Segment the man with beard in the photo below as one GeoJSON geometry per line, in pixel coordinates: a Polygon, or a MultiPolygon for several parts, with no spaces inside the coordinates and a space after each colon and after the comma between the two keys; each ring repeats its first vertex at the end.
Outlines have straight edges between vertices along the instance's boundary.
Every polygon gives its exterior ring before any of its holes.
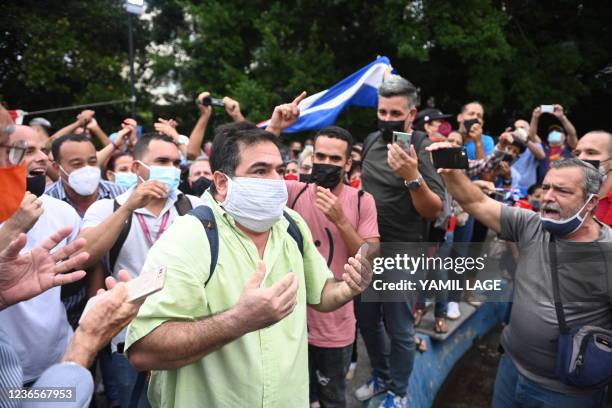
{"type": "MultiPolygon", "coordinates": [[[[344,184],[344,175],[351,167],[352,135],[346,130],[336,126],[330,126],[319,131],[314,140],[313,170],[309,184],[293,181],[287,181],[289,205],[302,216],[310,228],[316,246],[337,280],[342,280],[343,268],[349,257],[356,253],[364,242],[379,243],[376,208],[373,197],[369,194],[344,184]]],[[[321,313],[309,307],[307,311],[309,334],[309,355],[311,378],[317,379],[315,385],[321,407],[346,407],[346,374],[350,362],[355,334],[355,318],[352,300],[332,313],[321,313]]]]}
{"type": "MultiPolygon", "coordinates": [[[[369,135],[364,143],[362,158],[362,179],[363,189],[375,198],[381,242],[428,242],[429,220],[435,220],[443,206],[444,186],[433,165],[429,153],[424,149],[432,143],[425,133],[411,130],[416,113],[417,90],[408,80],[396,75],[390,75],[378,90],[379,101],[377,111],[379,130],[369,135]],[[411,133],[411,143],[407,151],[392,141],[394,131],[411,133]]],[[[354,393],[359,400],[366,400],[379,393],[387,392],[381,407],[405,407],[407,403],[406,395],[414,358],[415,346],[414,320],[410,301],[398,302],[361,302],[357,308],[358,324],[366,345],[372,366],[372,377],[354,393]],[[390,350],[386,347],[390,339],[390,350]]]]}

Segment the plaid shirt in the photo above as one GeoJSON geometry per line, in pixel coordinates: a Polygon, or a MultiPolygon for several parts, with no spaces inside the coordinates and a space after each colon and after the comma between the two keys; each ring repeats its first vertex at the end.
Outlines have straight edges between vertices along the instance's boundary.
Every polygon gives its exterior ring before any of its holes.
{"type": "MultiPolygon", "coordinates": [[[[66,309],[69,322],[73,328],[76,328],[81,315],[87,300],[87,288],[84,286],[74,294],[67,297],[62,296],[62,300],[66,309]]],[[[106,199],[113,199],[124,192],[125,189],[109,181],[101,180],[99,186],[97,200],[106,199]]],[[[67,195],[61,180],[58,180],[46,189],[45,194],[49,195],[55,198],[66,202],[76,209],[73,203],[67,195]]],[[[85,283],[82,281],[76,283],[77,285],[85,283]]],[[[82,219],[84,215],[79,213],[79,215],[82,219]]]]}
{"type": "Polygon", "coordinates": [[[483,159],[475,160],[469,160],[469,166],[467,172],[468,177],[472,178],[480,176],[482,173],[491,171],[497,168],[501,162],[504,156],[505,152],[495,148],[493,152],[490,155],[483,159]]]}

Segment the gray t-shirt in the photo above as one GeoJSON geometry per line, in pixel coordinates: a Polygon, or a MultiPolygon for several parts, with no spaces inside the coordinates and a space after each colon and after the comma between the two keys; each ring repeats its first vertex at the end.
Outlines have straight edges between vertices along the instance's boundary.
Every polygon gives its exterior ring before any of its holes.
{"type": "MultiPolygon", "coordinates": [[[[518,242],[519,256],[514,283],[513,303],[510,323],[503,330],[501,341],[502,345],[515,364],[522,375],[548,389],[567,394],[580,394],[586,391],[566,385],[557,380],[554,373],[556,357],[557,342],[560,332],[554,305],[548,246],[550,234],[544,230],[537,214],[528,210],[502,206],[501,217],[501,239],[518,242]]],[[[580,283],[587,280],[582,277],[589,275],[591,279],[597,272],[604,281],[609,278],[605,265],[597,252],[597,266],[581,262],[574,254],[579,254],[575,249],[577,245],[598,246],[588,243],[579,243],[556,239],[557,251],[559,262],[558,268],[562,299],[567,323],[570,328],[577,328],[586,325],[591,325],[606,328],[612,328],[612,312],[609,301],[595,300],[587,301],[583,298],[579,301],[568,292],[576,294],[567,288],[568,282],[580,283]]],[[[612,230],[603,224],[598,242],[612,242],[612,230]]],[[[585,293],[596,291],[606,292],[608,287],[605,283],[582,287],[585,293]]],[[[609,244],[604,247],[610,248],[609,244]]]]}
{"type": "MultiPolygon", "coordinates": [[[[396,175],[387,162],[387,146],[379,132],[374,132],[376,139],[363,158],[362,169],[362,177],[363,189],[374,197],[377,209],[379,230],[382,242],[421,242],[426,240],[430,224],[422,218],[415,208],[409,191],[406,187],[402,178],[396,175]]],[[[413,136],[420,132],[424,138],[417,149],[418,163],[418,169],[428,187],[444,201],[445,187],[431,161],[430,153],[424,149],[432,143],[422,132],[414,131],[413,136]]]]}

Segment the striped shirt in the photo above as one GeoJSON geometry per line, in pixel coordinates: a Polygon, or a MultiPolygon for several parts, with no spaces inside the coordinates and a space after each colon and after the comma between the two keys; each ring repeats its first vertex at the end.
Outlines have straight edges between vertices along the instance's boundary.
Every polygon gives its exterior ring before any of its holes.
{"type": "MultiPolygon", "coordinates": [[[[113,199],[123,193],[126,189],[112,182],[101,180],[99,186],[97,200],[110,198],[113,199]]],[[[66,202],[76,209],[74,204],[68,196],[61,180],[58,180],[46,189],[45,193],[55,198],[66,202]]],[[[84,214],[78,214],[83,218],[84,214]]]]}
{"type": "Polygon", "coordinates": [[[483,173],[489,172],[496,169],[499,165],[504,157],[504,152],[495,148],[493,152],[483,159],[469,160],[469,167],[467,173],[470,178],[474,178],[479,176],[483,173]]]}
{"type": "Polygon", "coordinates": [[[17,408],[21,405],[19,399],[11,399],[3,393],[7,393],[9,389],[15,389],[22,386],[22,370],[19,358],[14,350],[6,340],[2,332],[0,330],[0,406],[3,408],[17,408]]]}

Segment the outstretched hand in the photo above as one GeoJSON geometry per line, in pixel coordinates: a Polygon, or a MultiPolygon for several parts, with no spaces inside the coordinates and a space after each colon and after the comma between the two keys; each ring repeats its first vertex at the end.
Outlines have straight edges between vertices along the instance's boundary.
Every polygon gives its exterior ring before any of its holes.
{"type": "Polygon", "coordinates": [[[51,251],[72,233],[72,227],[66,227],[58,230],[41,244],[25,254],[19,252],[25,247],[27,240],[26,234],[22,234],[0,253],[0,306],[1,310],[11,305],[34,297],[53,287],[72,283],[81,279],[86,275],[83,270],[71,271],[83,265],[89,257],[89,253],[83,252],[73,255],[84,247],[86,242],[83,238],[78,239],[52,254],[51,251]]]}

